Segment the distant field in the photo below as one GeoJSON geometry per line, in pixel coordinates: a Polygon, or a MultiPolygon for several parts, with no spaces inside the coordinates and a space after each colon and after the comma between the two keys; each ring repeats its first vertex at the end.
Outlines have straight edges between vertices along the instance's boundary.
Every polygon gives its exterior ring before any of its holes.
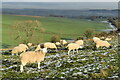
{"type": "MultiPolygon", "coordinates": [[[[93,29],[98,30],[102,29],[106,29],[107,24],[103,23],[95,22],[96,21],[91,21],[80,19],[69,19],[65,18],[51,17],[34,17],[24,16],[6,15],[1,16],[3,17],[2,24],[2,43],[7,46],[8,45],[13,45],[11,46],[18,45],[15,43],[19,43],[22,41],[18,40],[15,41],[13,37],[11,37],[10,32],[13,30],[10,28],[12,24],[16,21],[23,20],[39,20],[41,22],[42,26],[43,27],[44,27],[46,32],[50,32],[52,34],[42,33],[36,33],[36,37],[37,35],[38,37],[42,35],[42,37],[40,41],[41,42],[50,41],[51,36],[55,34],[61,34],[60,36],[63,38],[78,38],[76,37],[81,36],[84,31],[90,28],[93,29]]],[[[16,34],[13,35],[16,36],[16,34]]]]}

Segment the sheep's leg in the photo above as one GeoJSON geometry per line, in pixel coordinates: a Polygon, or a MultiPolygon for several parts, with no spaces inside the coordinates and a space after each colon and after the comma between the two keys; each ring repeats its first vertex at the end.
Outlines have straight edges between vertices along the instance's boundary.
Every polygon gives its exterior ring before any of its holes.
{"type": "Polygon", "coordinates": [[[40,62],[38,62],[38,69],[40,69],[40,62]]]}
{"type": "Polygon", "coordinates": [[[68,52],[68,56],[70,52],[70,51],[69,49],[68,52]]]}
{"type": "Polygon", "coordinates": [[[18,56],[18,52],[16,55],[18,56]]]}
{"type": "Polygon", "coordinates": [[[21,63],[20,70],[22,73],[23,71],[23,65],[21,63]]]}
{"type": "Polygon", "coordinates": [[[56,47],[56,52],[58,52],[58,49],[56,47]]]}
{"type": "Polygon", "coordinates": [[[76,49],[77,53],[79,53],[78,50],[79,49],[76,49]]]}
{"type": "Polygon", "coordinates": [[[74,51],[73,49],[73,53],[74,55],[74,51]]]}

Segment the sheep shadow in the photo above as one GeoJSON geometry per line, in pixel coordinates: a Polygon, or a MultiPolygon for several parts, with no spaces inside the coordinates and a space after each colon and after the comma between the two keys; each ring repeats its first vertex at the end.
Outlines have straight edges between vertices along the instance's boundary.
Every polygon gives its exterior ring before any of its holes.
{"type": "Polygon", "coordinates": [[[2,55],[11,55],[11,51],[13,50],[4,50],[6,51],[1,51],[2,53],[2,55]]]}

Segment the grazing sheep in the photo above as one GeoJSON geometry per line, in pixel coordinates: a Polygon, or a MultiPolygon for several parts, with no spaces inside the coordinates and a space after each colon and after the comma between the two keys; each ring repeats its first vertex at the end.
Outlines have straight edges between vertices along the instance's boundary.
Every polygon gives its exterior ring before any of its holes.
{"type": "Polygon", "coordinates": [[[112,40],[112,38],[107,38],[104,40],[108,41],[112,40]]]}
{"type": "Polygon", "coordinates": [[[78,54],[78,49],[81,48],[82,48],[79,44],[73,43],[69,43],[66,48],[68,48],[68,56],[71,50],[73,50],[73,55],[74,53],[75,48],[78,54]]]}
{"type": "Polygon", "coordinates": [[[100,37],[100,39],[104,40],[106,38],[104,37],[100,37]]]}
{"type": "Polygon", "coordinates": [[[19,52],[25,52],[28,48],[28,46],[24,44],[18,44],[20,45],[13,48],[11,53],[13,54],[11,55],[17,54],[17,56],[19,52]]]}
{"type": "Polygon", "coordinates": [[[107,47],[107,48],[112,46],[110,45],[111,44],[106,41],[100,40],[98,40],[94,43],[96,43],[96,46],[97,48],[102,47],[107,47]]]}
{"type": "Polygon", "coordinates": [[[19,52],[25,52],[26,50],[26,48],[22,46],[18,46],[13,48],[11,53],[13,54],[11,55],[17,54],[17,56],[19,52]]]}
{"type": "Polygon", "coordinates": [[[67,43],[67,41],[65,40],[60,40],[60,42],[64,47],[67,43]]]}
{"type": "Polygon", "coordinates": [[[55,42],[56,46],[60,46],[61,45],[60,42],[56,42],[56,44],[55,42]]]}
{"type": "Polygon", "coordinates": [[[44,48],[56,49],[57,52],[57,48],[55,44],[55,43],[46,42],[45,44],[44,42],[44,48]]]}
{"type": "Polygon", "coordinates": [[[19,46],[23,47],[27,49],[28,49],[28,46],[24,44],[19,44],[19,46]]]}
{"type": "Polygon", "coordinates": [[[96,42],[98,40],[99,40],[101,39],[97,37],[93,37],[93,41],[96,42]]]}
{"type": "Polygon", "coordinates": [[[29,46],[27,47],[30,47],[34,44],[31,43],[26,44],[29,46]]]}
{"type": "Polygon", "coordinates": [[[20,67],[20,71],[23,72],[23,66],[24,66],[28,63],[33,63],[37,62],[38,64],[38,69],[40,69],[40,62],[44,60],[45,54],[46,52],[47,54],[47,48],[44,48],[38,51],[31,51],[25,52],[20,55],[21,66],[20,67]]]}
{"type": "Polygon", "coordinates": [[[81,45],[79,46],[83,46],[84,42],[83,40],[79,40],[75,41],[75,43],[81,45]]]}

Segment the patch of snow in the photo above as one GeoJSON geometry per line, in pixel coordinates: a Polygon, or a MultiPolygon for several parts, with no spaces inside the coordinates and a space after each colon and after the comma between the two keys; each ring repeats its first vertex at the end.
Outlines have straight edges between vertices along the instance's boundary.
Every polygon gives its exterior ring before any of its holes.
{"type": "Polygon", "coordinates": [[[116,59],[110,59],[110,61],[116,61],[116,59]]]}
{"type": "Polygon", "coordinates": [[[7,68],[1,68],[0,70],[6,70],[10,69],[14,67],[17,67],[17,65],[12,65],[14,66],[11,66],[7,68]]]}
{"type": "Polygon", "coordinates": [[[73,75],[80,75],[84,73],[81,72],[76,72],[78,73],[73,73],[73,75]]]}
{"type": "Polygon", "coordinates": [[[111,77],[107,77],[110,78],[119,78],[119,76],[113,76],[111,77]]]}
{"type": "Polygon", "coordinates": [[[84,61],[89,59],[84,58],[80,60],[84,61]]]}
{"type": "Polygon", "coordinates": [[[61,74],[65,74],[65,72],[61,72],[61,74]]]}
{"type": "Polygon", "coordinates": [[[60,67],[62,65],[60,61],[58,61],[55,65],[56,67],[60,67]]]}
{"type": "Polygon", "coordinates": [[[103,53],[103,55],[105,55],[109,53],[110,52],[107,52],[103,53]]]}

